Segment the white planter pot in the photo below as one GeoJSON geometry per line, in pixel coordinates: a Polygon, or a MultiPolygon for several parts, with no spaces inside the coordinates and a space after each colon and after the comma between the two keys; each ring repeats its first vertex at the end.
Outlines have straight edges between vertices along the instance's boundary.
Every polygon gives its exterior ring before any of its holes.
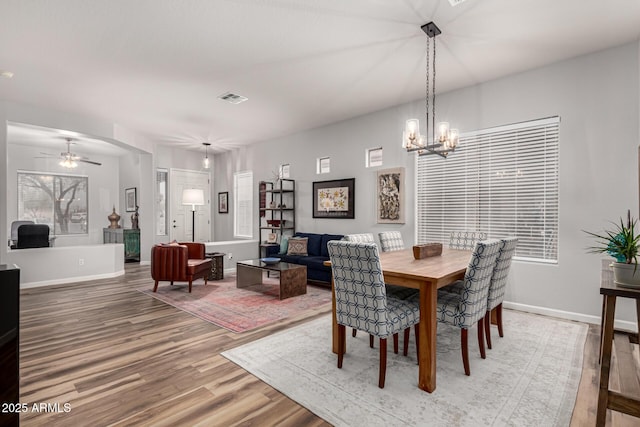
{"type": "Polygon", "coordinates": [[[640,288],[640,267],[636,264],[629,264],[623,263],[615,262],[611,264],[614,275],[614,282],[620,286],[629,287],[640,288]]]}

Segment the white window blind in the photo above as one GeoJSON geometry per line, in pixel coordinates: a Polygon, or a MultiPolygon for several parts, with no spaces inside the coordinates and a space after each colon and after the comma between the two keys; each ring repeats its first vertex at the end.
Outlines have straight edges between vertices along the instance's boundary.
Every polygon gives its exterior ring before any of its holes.
{"type": "Polygon", "coordinates": [[[249,172],[240,172],[234,174],[234,237],[249,238],[253,238],[253,175],[250,170],[249,172]]]}
{"type": "Polygon", "coordinates": [[[446,159],[436,156],[422,156],[417,159],[417,243],[436,242],[448,243],[450,231],[482,231],[488,233],[489,238],[515,236],[519,239],[515,257],[522,259],[546,262],[556,262],[558,247],[558,154],[559,116],[492,128],[460,135],[459,147],[446,159]]]}

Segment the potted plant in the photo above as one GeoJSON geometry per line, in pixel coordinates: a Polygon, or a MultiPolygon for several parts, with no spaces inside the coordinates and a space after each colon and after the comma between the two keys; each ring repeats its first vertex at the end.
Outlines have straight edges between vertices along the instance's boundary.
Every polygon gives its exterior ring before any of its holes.
{"type": "Polygon", "coordinates": [[[613,223],[615,227],[610,230],[605,230],[604,234],[600,234],[584,231],[588,234],[596,238],[597,244],[589,248],[591,253],[607,253],[617,260],[611,264],[614,274],[614,281],[620,285],[634,287],[640,287],[640,269],[637,268],[638,244],[640,241],[640,236],[635,231],[637,220],[631,217],[630,211],[628,211],[626,223],[621,217],[620,223],[613,223]]]}

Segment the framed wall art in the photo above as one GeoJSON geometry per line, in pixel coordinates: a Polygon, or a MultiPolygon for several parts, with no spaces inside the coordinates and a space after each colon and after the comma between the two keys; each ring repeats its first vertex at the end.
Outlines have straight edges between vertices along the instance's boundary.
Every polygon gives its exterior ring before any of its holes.
{"type": "Polygon", "coordinates": [[[313,218],[330,218],[351,219],[355,219],[355,178],[325,181],[313,182],[313,218]]]}
{"type": "Polygon", "coordinates": [[[377,176],[376,194],[377,206],[377,223],[396,223],[401,224],[405,223],[404,192],[404,182],[405,170],[402,166],[397,168],[388,169],[378,171],[377,176]]]}
{"type": "Polygon", "coordinates": [[[137,201],[137,190],[134,186],[133,188],[127,188],[125,191],[125,211],[128,212],[134,212],[136,211],[137,201]]]}
{"type": "Polygon", "coordinates": [[[219,192],[218,195],[218,213],[228,213],[228,192],[219,192]]]}

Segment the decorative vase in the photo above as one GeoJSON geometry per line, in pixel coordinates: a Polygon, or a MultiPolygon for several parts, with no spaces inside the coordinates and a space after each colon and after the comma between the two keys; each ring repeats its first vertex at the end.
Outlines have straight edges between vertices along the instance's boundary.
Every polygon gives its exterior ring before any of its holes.
{"type": "Polygon", "coordinates": [[[614,274],[614,282],[620,286],[627,287],[640,288],[640,267],[635,263],[630,264],[617,262],[613,262],[610,266],[611,266],[614,274]]]}
{"type": "Polygon", "coordinates": [[[108,219],[110,222],[110,224],[108,228],[115,229],[120,228],[119,222],[120,218],[121,218],[119,214],[117,214],[115,210],[115,206],[113,207],[113,211],[109,216],[108,214],[108,219]]]}

